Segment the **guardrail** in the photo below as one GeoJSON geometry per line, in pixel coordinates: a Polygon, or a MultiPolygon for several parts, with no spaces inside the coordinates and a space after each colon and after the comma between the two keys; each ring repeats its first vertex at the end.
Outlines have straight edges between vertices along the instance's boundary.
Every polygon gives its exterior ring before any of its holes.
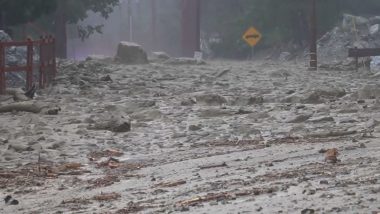
{"type": "Polygon", "coordinates": [[[43,88],[48,85],[52,81],[56,74],[57,69],[56,68],[55,45],[55,39],[50,35],[48,36],[41,36],[39,40],[34,41],[30,38],[25,41],[18,41],[0,42],[0,94],[5,94],[6,90],[6,72],[26,72],[26,89],[28,90],[32,87],[33,83],[33,71],[35,67],[33,57],[38,53],[39,59],[37,64],[39,72],[39,88],[43,88]],[[26,65],[7,66],[6,57],[6,49],[11,47],[26,47],[26,65]]]}
{"type": "Polygon", "coordinates": [[[360,49],[356,47],[354,48],[350,48],[348,54],[349,57],[354,57],[355,59],[356,68],[356,72],[358,72],[359,66],[359,62],[358,58],[361,57],[379,56],[380,56],[380,48],[362,48],[360,49]]]}

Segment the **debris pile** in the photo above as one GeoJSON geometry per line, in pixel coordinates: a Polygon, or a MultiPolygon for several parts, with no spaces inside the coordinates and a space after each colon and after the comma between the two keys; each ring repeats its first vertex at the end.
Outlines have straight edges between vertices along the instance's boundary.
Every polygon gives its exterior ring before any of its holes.
{"type": "Polygon", "coordinates": [[[353,60],[347,59],[348,55],[348,49],[356,47],[359,48],[373,48],[380,47],[380,18],[379,16],[367,18],[359,16],[355,16],[348,14],[344,14],[341,26],[337,26],[333,29],[320,38],[318,42],[318,48],[319,60],[324,63],[331,64],[338,64],[342,65],[349,66],[353,60]]]}

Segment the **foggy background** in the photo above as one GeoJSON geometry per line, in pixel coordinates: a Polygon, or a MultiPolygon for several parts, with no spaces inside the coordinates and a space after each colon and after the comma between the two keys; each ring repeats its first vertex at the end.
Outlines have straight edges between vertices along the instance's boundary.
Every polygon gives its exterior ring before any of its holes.
{"type": "MultiPolygon", "coordinates": [[[[156,38],[153,42],[152,4],[150,0],[131,0],[132,22],[132,37],[131,41],[135,42],[141,45],[148,53],[152,51],[164,51],[173,56],[178,56],[181,50],[180,43],[180,28],[181,20],[180,1],[176,0],[164,0],[156,1],[156,38]]],[[[89,12],[89,17],[79,24],[82,25],[96,25],[103,24],[103,34],[96,33],[92,35],[87,39],[83,41],[79,38],[76,25],[70,25],[68,28],[68,42],[67,49],[69,58],[78,59],[83,59],[92,54],[99,55],[114,56],[116,52],[117,46],[120,41],[129,41],[128,8],[128,4],[126,0],[122,0],[119,7],[118,5],[108,19],[104,19],[100,15],[89,12]]]]}

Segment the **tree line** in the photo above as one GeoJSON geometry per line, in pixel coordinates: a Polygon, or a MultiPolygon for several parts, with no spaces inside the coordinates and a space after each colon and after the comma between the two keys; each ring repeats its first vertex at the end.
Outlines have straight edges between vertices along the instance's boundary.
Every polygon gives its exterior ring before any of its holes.
{"type": "MultiPolygon", "coordinates": [[[[201,32],[204,38],[216,37],[220,42],[213,44],[211,48],[218,57],[244,57],[251,51],[241,38],[245,30],[251,26],[255,26],[263,35],[263,39],[257,47],[262,48],[277,47],[290,42],[300,47],[307,46],[309,39],[309,27],[310,1],[306,0],[202,0],[201,32]]],[[[66,43],[66,24],[78,23],[87,17],[88,11],[92,11],[106,18],[112,13],[115,7],[119,4],[119,0],[0,0],[0,29],[21,29],[13,27],[36,21],[41,22],[45,30],[54,34],[58,41],[58,56],[65,57],[66,43]]],[[[322,35],[340,22],[343,13],[348,13],[359,15],[380,15],[380,0],[317,0],[318,26],[318,33],[322,35]]],[[[169,2],[157,0],[157,7],[163,6],[167,10],[175,11],[167,14],[163,17],[157,17],[164,22],[162,31],[170,32],[173,37],[169,41],[173,41],[176,36],[180,36],[181,22],[179,18],[181,8],[174,1],[170,1],[173,6],[168,6],[169,2]]],[[[78,26],[78,35],[84,39],[95,32],[101,33],[101,25],[97,26],[78,26]]],[[[146,8],[146,14],[139,13],[141,22],[149,22],[149,18],[144,19],[145,16],[149,16],[150,8],[146,8]]],[[[140,0],[142,7],[149,7],[149,0],[140,0]]],[[[140,26],[150,26],[145,23],[140,26]]]]}

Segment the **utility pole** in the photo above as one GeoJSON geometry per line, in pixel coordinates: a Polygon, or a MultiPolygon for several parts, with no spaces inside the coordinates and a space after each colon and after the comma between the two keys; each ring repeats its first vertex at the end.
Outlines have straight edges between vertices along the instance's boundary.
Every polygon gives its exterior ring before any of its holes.
{"type": "Polygon", "coordinates": [[[56,47],[56,56],[60,58],[67,58],[67,34],[66,23],[67,25],[66,18],[66,9],[67,11],[66,5],[66,1],[64,0],[58,0],[57,10],[55,16],[55,27],[56,47]]]}
{"type": "Polygon", "coordinates": [[[127,10],[128,20],[128,29],[129,27],[128,34],[128,41],[133,41],[133,25],[132,8],[132,4],[131,0],[127,0],[127,4],[128,12],[127,10]]]}
{"type": "Polygon", "coordinates": [[[195,51],[200,51],[200,24],[201,0],[182,0],[182,27],[181,25],[182,31],[181,39],[182,49],[182,55],[188,57],[193,57],[195,51]]]}
{"type": "Polygon", "coordinates": [[[157,11],[156,4],[156,0],[151,0],[152,18],[151,16],[152,20],[152,24],[151,22],[152,26],[151,30],[152,38],[152,47],[151,47],[154,52],[157,47],[156,46],[157,40],[156,27],[157,11]]]}
{"type": "Polygon", "coordinates": [[[316,45],[317,39],[317,27],[316,0],[310,0],[311,2],[311,7],[310,26],[310,69],[313,70],[317,70],[317,43],[316,45]]]}

